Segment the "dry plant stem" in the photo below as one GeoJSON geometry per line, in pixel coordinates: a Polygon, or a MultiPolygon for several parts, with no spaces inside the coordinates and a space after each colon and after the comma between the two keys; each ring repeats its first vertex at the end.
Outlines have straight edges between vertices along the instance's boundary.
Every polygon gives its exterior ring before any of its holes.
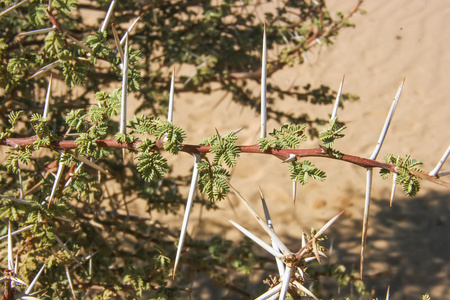
{"type": "MultiPolygon", "coordinates": [[[[267,154],[275,156],[286,160],[292,154],[299,158],[314,157],[319,157],[331,159],[338,159],[324,152],[322,148],[300,149],[269,149],[265,151],[261,151],[258,145],[250,145],[246,146],[239,146],[241,153],[267,154]]],[[[396,166],[371,159],[348,154],[344,154],[339,160],[357,165],[366,168],[383,168],[397,174],[396,166]]],[[[0,145],[8,146],[14,149],[20,149],[33,144],[37,140],[36,136],[24,138],[7,138],[0,141],[0,145]]],[[[127,143],[123,143],[119,142],[114,139],[96,140],[97,146],[101,148],[112,148],[138,150],[137,145],[141,142],[127,143]]],[[[181,151],[186,153],[204,155],[210,152],[210,146],[187,144],[183,144],[181,151]]],[[[428,174],[410,170],[410,173],[422,179],[450,188],[450,183],[446,182],[428,174]]],[[[75,149],[78,147],[75,141],[66,141],[53,142],[50,147],[52,150],[66,150],[75,149]]],[[[163,141],[156,141],[156,148],[163,150],[163,141]]]]}

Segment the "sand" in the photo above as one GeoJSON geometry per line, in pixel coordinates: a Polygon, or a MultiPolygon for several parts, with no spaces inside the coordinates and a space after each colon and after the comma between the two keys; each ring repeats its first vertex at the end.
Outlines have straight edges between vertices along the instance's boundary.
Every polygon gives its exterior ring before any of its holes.
{"type": "MultiPolygon", "coordinates": [[[[366,1],[361,7],[367,11],[366,15],[355,15],[352,19],[357,28],[342,30],[332,47],[322,46],[308,56],[308,62],[304,65],[283,69],[267,81],[288,87],[294,79],[301,85],[309,83],[316,87],[322,84],[338,89],[342,77],[345,73],[344,91],[360,95],[360,101],[348,103],[338,113],[339,119],[347,122],[346,138],[337,142],[336,148],[345,153],[367,157],[372,153],[393,99],[402,80],[406,79],[400,102],[389,133],[378,159],[388,153],[409,155],[424,162],[423,169],[430,172],[449,145],[450,133],[448,122],[450,118],[449,82],[447,73],[450,68],[450,7],[447,1],[402,0],[398,1],[366,1]]],[[[450,218],[450,194],[448,189],[423,181],[421,191],[415,199],[406,198],[399,187],[393,207],[389,207],[391,180],[382,181],[375,171],[365,272],[367,276],[387,273],[376,278],[367,280],[368,287],[373,290],[375,296],[383,297],[390,284],[391,299],[419,299],[423,293],[429,293],[433,299],[450,299],[450,218]]],[[[291,194],[292,186],[287,168],[279,159],[267,156],[243,154],[232,176],[232,184],[262,213],[259,201],[258,186],[262,189],[267,199],[276,231],[293,251],[299,248],[301,231],[319,227],[344,208],[347,212],[327,234],[333,244],[332,262],[345,264],[348,269],[358,270],[365,183],[365,170],[345,163],[322,159],[311,160],[327,172],[327,180],[298,187],[297,199],[294,205],[291,194]]],[[[244,126],[239,139],[239,144],[255,144],[259,134],[259,116],[257,112],[237,106],[227,99],[217,104],[223,93],[219,92],[208,96],[188,95],[176,96],[174,122],[186,130],[189,143],[196,143],[215,133],[215,127],[223,134],[244,126]]],[[[228,224],[223,216],[229,217],[263,237],[264,233],[233,195],[229,199],[218,204],[222,209],[215,212],[203,212],[201,220],[199,207],[194,207],[188,232],[196,238],[206,238],[212,234],[220,234],[232,239],[241,239],[242,235],[228,224]]],[[[274,106],[328,117],[332,108],[316,108],[290,99],[276,102],[274,106]]],[[[176,173],[188,175],[194,159],[183,153],[179,158],[171,159],[176,173]]],[[[342,9],[343,1],[329,1],[330,10],[342,9]]],[[[199,293],[206,299],[210,292],[196,284],[199,293]]],[[[180,228],[183,215],[181,211],[179,218],[172,223],[175,228],[180,228]]],[[[303,148],[317,147],[317,141],[308,141],[303,148]]],[[[276,122],[270,121],[268,130],[278,127],[276,122]]],[[[348,9],[354,5],[354,1],[347,1],[348,9]]]]}

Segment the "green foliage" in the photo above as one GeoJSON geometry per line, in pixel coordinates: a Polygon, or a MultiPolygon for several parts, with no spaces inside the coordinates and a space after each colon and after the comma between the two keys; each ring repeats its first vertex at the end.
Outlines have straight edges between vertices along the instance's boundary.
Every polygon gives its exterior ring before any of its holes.
{"type": "Polygon", "coordinates": [[[299,182],[303,185],[308,183],[309,176],[310,177],[317,180],[324,181],[326,177],[325,172],[321,170],[316,168],[310,161],[306,160],[302,160],[297,162],[297,161],[289,163],[289,168],[291,179],[299,182]]]}
{"type": "Polygon", "coordinates": [[[14,133],[14,127],[15,125],[18,121],[20,117],[24,115],[24,112],[22,111],[15,112],[13,111],[9,114],[8,119],[8,121],[11,126],[10,128],[6,128],[4,132],[0,132],[0,141],[11,136],[12,133],[14,133]]]}
{"type": "Polygon", "coordinates": [[[323,144],[326,148],[331,148],[334,144],[335,140],[344,137],[344,134],[341,134],[342,131],[347,128],[343,123],[341,123],[337,122],[337,116],[336,118],[330,119],[328,127],[319,133],[319,137],[323,144]]]}
{"type": "Polygon", "coordinates": [[[199,174],[198,182],[199,186],[200,193],[207,195],[208,199],[213,202],[219,201],[224,199],[226,195],[229,191],[229,187],[227,182],[230,178],[230,174],[225,168],[220,165],[212,164],[208,161],[201,161],[197,166],[199,174]]]}
{"type": "MultiPolygon", "coordinates": [[[[404,158],[398,156],[394,156],[391,154],[387,154],[384,159],[386,163],[392,164],[396,166],[397,174],[396,183],[401,184],[403,189],[405,193],[408,197],[414,197],[420,189],[420,182],[418,177],[413,175],[409,171],[411,170],[419,172],[424,172],[416,166],[423,164],[419,161],[411,158],[409,155],[404,158]]],[[[390,170],[385,169],[381,169],[380,174],[383,179],[387,179],[390,174],[390,170]]]]}
{"type": "Polygon", "coordinates": [[[211,146],[210,152],[215,154],[213,161],[213,164],[219,164],[225,163],[229,167],[234,167],[236,164],[236,160],[239,156],[240,150],[236,145],[237,137],[236,133],[232,132],[222,137],[218,133],[200,143],[202,145],[206,145],[211,146]]]}
{"type": "Polygon", "coordinates": [[[281,126],[280,130],[274,129],[269,135],[275,139],[260,138],[258,141],[259,146],[262,151],[265,151],[270,148],[280,149],[297,148],[301,141],[306,141],[306,136],[304,133],[306,125],[296,125],[288,123],[281,126]]]}

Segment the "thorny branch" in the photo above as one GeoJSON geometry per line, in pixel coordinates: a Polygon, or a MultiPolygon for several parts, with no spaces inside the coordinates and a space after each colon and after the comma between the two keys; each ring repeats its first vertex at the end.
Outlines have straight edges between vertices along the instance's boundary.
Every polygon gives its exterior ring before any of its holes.
{"type": "MultiPolygon", "coordinates": [[[[335,159],[339,159],[329,154],[321,148],[303,149],[279,149],[271,148],[262,152],[258,145],[244,145],[239,147],[241,153],[270,154],[284,160],[288,158],[293,154],[298,158],[313,157],[318,157],[335,159]]],[[[357,165],[366,168],[379,168],[386,169],[394,173],[398,173],[395,165],[385,163],[370,159],[348,154],[343,154],[339,160],[357,165]]],[[[97,140],[96,143],[99,148],[113,148],[134,150],[138,150],[139,141],[132,143],[122,143],[113,139],[97,140]]],[[[38,136],[23,138],[7,138],[0,141],[0,146],[8,146],[14,149],[19,149],[33,144],[36,140],[38,136]]],[[[187,144],[182,144],[182,152],[193,154],[207,155],[210,151],[210,146],[187,144]]],[[[53,142],[49,148],[60,151],[76,149],[78,147],[75,141],[67,140],[53,142]]],[[[411,174],[425,180],[450,188],[450,183],[442,180],[437,177],[411,170],[411,174]]],[[[158,140],[155,147],[161,150],[163,149],[163,140],[158,140]]]]}

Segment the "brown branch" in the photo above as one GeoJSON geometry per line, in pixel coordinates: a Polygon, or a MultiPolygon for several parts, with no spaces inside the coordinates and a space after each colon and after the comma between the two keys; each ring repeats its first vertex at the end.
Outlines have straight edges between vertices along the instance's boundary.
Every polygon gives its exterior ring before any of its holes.
{"type": "MultiPolygon", "coordinates": [[[[266,154],[273,155],[283,160],[288,159],[292,153],[298,158],[309,157],[318,157],[336,159],[366,168],[381,168],[386,169],[394,173],[397,173],[396,165],[385,163],[370,159],[348,154],[343,154],[339,159],[329,154],[323,149],[319,147],[310,149],[278,149],[272,148],[262,152],[258,145],[248,145],[246,146],[238,146],[241,153],[266,154]]],[[[31,145],[37,140],[37,136],[23,138],[7,138],[0,141],[0,146],[8,146],[14,149],[21,149],[31,145]]],[[[123,143],[119,142],[114,139],[109,139],[105,140],[96,140],[98,148],[114,148],[134,150],[138,150],[137,146],[141,141],[137,141],[133,143],[123,143]]],[[[210,146],[187,144],[182,144],[182,152],[193,154],[205,155],[210,152],[210,146]]],[[[74,140],[65,140],[63,141],[56,141],[51,144],[49,148],[56,150],[67,150],[76,149],[78,146],[74,140]]],[[[444,181],[436,177],[431,176],[427,174],[410,170],[410,173],[422,179],[450,188],[450,183],[444,181]]],[[[162,150],[163,148],[163,141],[160,140],[156,142],[156,148],[162,150]]]]}

